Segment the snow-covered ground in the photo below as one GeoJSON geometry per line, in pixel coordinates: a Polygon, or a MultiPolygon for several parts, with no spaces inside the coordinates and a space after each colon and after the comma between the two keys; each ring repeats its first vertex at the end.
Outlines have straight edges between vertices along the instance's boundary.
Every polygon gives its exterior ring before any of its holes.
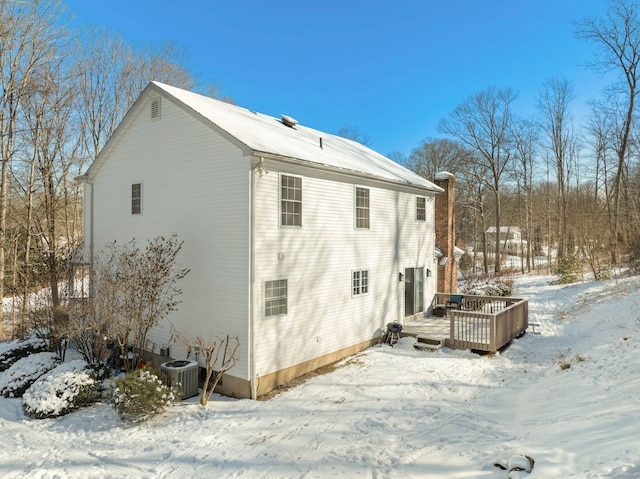
{"type": "Polygon", "coordinates": [[[57,419],[36,420],[23,415],[21,399],[0,399],[0,478],[130,477],[143,478],[507,478],[507,472],[494,466],[516,455],[532,457],[535,463],[532,473],[513,473],[512,477],[548,478],[640,478],[640,277],[567,286],[550,286],[551,277],[519,277],[514,295],[530,298],[530,322],[540,323],[535,334],[526,334],[499,355],[480,357],[469,352],[446,350],[434,353],[416,351],[407,337],[394,348],[385,345],[372,348],[347,360],[339,368],[264,402],[214,397],[205,409],[192,397],[144,425],[124,426],[110,405],[97,405],[57,419]]]}

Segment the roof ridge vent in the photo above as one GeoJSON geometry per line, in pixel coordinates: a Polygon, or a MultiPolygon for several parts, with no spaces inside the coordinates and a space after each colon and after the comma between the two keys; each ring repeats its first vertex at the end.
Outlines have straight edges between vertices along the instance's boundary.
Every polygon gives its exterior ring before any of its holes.
{"type": "Polygon", "coordinates": [[[295,127],[298,123],[299,122],[295,119],[289,116],[283,114],[281,117],[282,123],[286,126],[291,128],[295,127]]]}

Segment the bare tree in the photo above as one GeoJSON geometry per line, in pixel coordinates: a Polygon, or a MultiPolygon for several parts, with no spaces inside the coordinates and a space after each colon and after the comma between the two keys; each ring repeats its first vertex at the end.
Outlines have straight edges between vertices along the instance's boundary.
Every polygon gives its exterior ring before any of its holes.
{"type": "Polygon", "coordinates": [[[121,37],[95,28],[89,27],[77,33],[73,50],[78,85],[76,95],[78,112],[81,124],[81,136],[84,141],[84,149],[89,158],[94,159],[116,127],[129,106],[127,102],[126,92],[122,84],[123,65],[128,57],[133,55],[130,48],[121,37]]]}
{"type": "Polygon", "coordinates": [[[496,231],[495,254],[495,272],[499,273],[501,268],[500,263],[501,187],[503,175],[511,159],[510,131],[512,119],[511,104],[515,98],[515,94],[510,88],[500,89],[489,87],[483,91],[469,97],[455,108],[448,117],[441,120],[439,124],[440,131],[453,137],[475,153],[469,157],[471,162],[475,163],[478,168],[476,172],[481,174],[477,178],[492,190],[495,203],[495,225],[496,231]]]}
{"type": "Polygon", "coordinates": [[[187,56],[185,50],[179,47],[174,42],[165,42],[158,45],[147,45],[137,50],[127,49],[127,55],[122,64],[119,83],[113,86],[124,89],[124,105],[127,110],[133,103],[147,84],[151,81],[158,81],[189,90],[193,89],[195,85],[194,78],[185,65],[187,56]]]}
{"type": "Polygon", "coordinates": [[[362,131],[359,127],[347,124],[345,124],[339,128],[335,135],[352,140],[362,144],[366,146],[371,146],[372,140],[369,134],[362,131]]]}
{"type": "Polygon", "coordinates": [[[149,81],[156,80],[179,87],[190,89],[194,87],[194,78],[186,67],[186,53],[170,41],[159,46],[151,45],[136,50],[118,35],[91,26],[78,33],[75,42],[74,54],[79,82],[77,94],[78,110],[82,123],[83,136],[85,140],[85,149],[90,158],[95,158],[139,94],[149,81]]]}
{"type": "Polygon", "coordinates": [[[533,200],[533,177],[534,161],[536,156],[537,130],[532,122],[524,120],[515,122],[513,132],[514,162],[513,168],[514,176],[518,189],[518,195],[522,198],[524,217],[524,230],[526,270],[531,272],[532,244],[532,222],[533,200]]]}
{"type": "Polygon", "coordinates": [[[616,149],[617,163],[613,185],[613,195],[611,245],[612,263],[617,264],[619,254],[618,250],[622,231],[621,218],[621,201],[624,194],[625,179],[633,125],[636,99],[638,92],[638,66],[640,62],[640,17],[637,3],[632,0],[611,0],[605,17],[599,18],[586,18],[576,24],[576,33],[579,38],[592,42],[597,49],[590,67],[602,72],[615,72],[618,76],[618,82],[614,85],[615,91],[622,99],[623,107],[615,134],[618,138],[616,149]]]}
{"type": "Polygon", "coordinates": [[[443,171],[447,171],[455,175],[464,167],[465,162],[467,162],[469,153],[456,142],[446,139],[431,139],[423,141],[421,145],[413,150],[404,165],[406,167],[426,179],[432,180],[436,174],[443,171]]]}
{"type": "Polygon", "coordinates": [[[0,274],[0,298],[4,297],[7,235],[7,216],[10,166],[15,157],[20,125],[20,116],[26,102],[34,92],[35,87],[33,76],[50,62],[56,60],[57,44],[63,36],[60,32],[62,11],[56,3],[38,0],[23,2],[0,0],[0,30],[2,41],[0,48],[0,89],[2,93],[0,97],[0,274]]]}
{"type": "Polygon", "coordinates": [[[231,104],[236,104],[236,102],[232,96],[223,93],[223,85],[221,82],[211,81],[207,86],[205,91],[205,95],[212,98],[231,104]]]}
{"type": "Polygon", "coordinates": [[[561,259],[566,254],[572,254],[572,251],[567,252],[568,230],[567,232],[568,220],[567,216],[568,208],[568,195],[567,191],[573,167],[573,161],[572,154],[575,150],[575,142],[572,124],[572,119],[569,113],[569,105],[573,98],[573,86],[571,82],[561,77],[554,77],[546,80],[542,88],[538,93],[537,106],[541,116],[540,129],[544,136],[543,145],[549,150],[555,166],[557,186],[557,233],[558,237],[557,254],[557,260],[561,259]]]}
{"type": "MultiPolygon", "coordinates": [[[[189,269],[185,268],[179,269],[177,263],[177,256],[183,244],[174,235],[168,238],[159,237],[149,241],[144,250],[139,249],[134,240],[122,245],[114,242],[110,243],[97,256],[92,277],[93,285],[93,303],[89,318],[78,317],[74,322],[78,328],[78,333],[87,334],[84,323],[90,325],[98,336],[83,337],[84,341],[95,342],[82,349],[89,351],[99,351],[103,349],[101,343],[104,333],[117,344],[126,370],[130,371],[138,365],[145,351],[147,334],[172,312],[177,310],[180,303],[178,298],[182,292],[176,284],[189,273],[189,269]]],[[[86,315],[86,311],[79,312],[86,315]]]]}
{"type": "Polygon", "coordinates": [[[232,338],[227,334],[224,338],[216,337],[211,337],[207,340],[200,336],[193,337],[176,332],[178,339],[189,353],[193,351],[204,356],[205,370],[205,376],[200,398],[200,405],[206,406],[215,389],[225,373],[235,366],[238,360],[238,352],[240,344],[238,335],[232,338]]]}

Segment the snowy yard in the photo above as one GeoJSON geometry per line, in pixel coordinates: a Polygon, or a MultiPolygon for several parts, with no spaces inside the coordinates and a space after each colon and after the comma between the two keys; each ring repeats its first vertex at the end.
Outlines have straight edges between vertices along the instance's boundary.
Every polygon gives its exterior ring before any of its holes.
{"type": "Polygon", "coordinates": [[[264,402],[213,397],[205,409],[193,397],[144,425],[124,426],[110,405],[97,405],[57,419],[36,420],[23,415],[21,399],[0,399],[0,478],[64,478],[68,477],[205,478],[507,478],[507,472],[493,465],[516,455],[528,455],[536,461],[532,474],[521,472],[511,477],[547,478],[640,478],[640,278],[562,286],[549,285],[550,277],[519,277],[514,295],[529,299],[530,322],[540,323],[537,335],[526,334],[499,355],[480,357],[469,352],[445,349],[437,353],[414,351],[411,338],[402,339],[396,347],[377,346],[343,362],[344,366],[264,402]]]}

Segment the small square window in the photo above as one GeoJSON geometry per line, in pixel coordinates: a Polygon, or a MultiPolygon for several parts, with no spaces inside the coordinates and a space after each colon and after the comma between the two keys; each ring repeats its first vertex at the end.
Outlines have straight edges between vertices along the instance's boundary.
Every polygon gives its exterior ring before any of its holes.
{"type": "Polygon", "coordinates": [[[132,184],[131,193],[131,214],[141,214],[141,183],[132,184]]]}
{"type": "Polygon", "coordinates": [[[426,198],[424,197],[416,197],[416,220],[419,221],[425,221],[426,219],[426,198]]]}

